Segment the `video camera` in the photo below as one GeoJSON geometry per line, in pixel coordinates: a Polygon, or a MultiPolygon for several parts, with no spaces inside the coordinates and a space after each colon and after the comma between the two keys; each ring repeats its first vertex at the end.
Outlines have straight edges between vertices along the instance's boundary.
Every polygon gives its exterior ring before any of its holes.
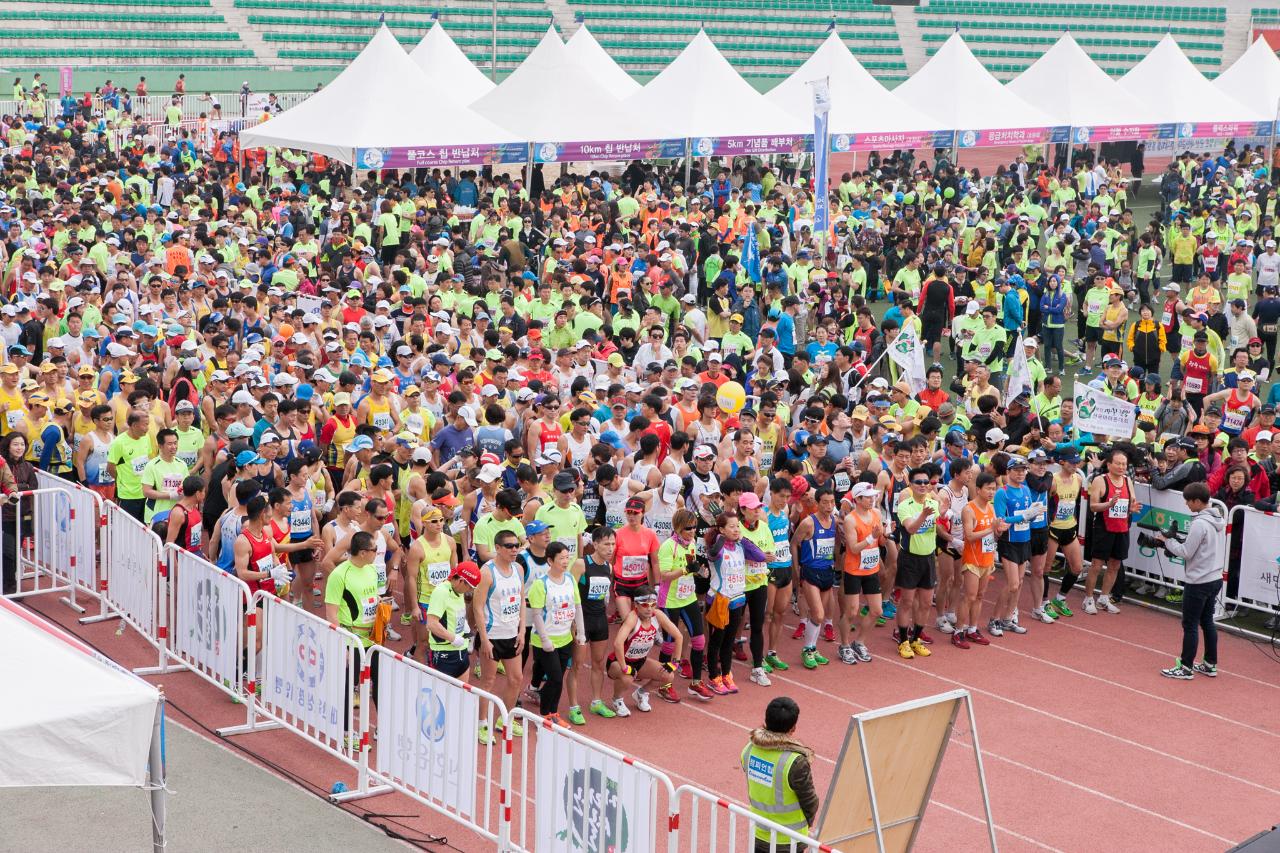
{"type": "MultiPolygon", "coordinates": [[[[1155,549],[1166,550],[1164,542],[1151,533],[1142,530],[1137,533],[1137,541],[1140,547],[1155,549]]],[[[1183,542],[1186,534],[1179,531],[1177,521],[1171,521],[1167,529],[1151,528],[1163,534],[1165,540],[1172,540],[1183,542]]]]}

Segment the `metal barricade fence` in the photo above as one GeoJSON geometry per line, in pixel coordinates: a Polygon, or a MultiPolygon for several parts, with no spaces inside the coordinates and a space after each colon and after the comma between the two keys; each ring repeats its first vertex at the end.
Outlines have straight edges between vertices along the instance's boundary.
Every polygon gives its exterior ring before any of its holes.
{"type": "Polygon", "coordinates": [[[250,685],[262,684],[260,697],[250,688],[245,697],[250,707],[247,724],[219,730],[225,736],[283,727],[357,770],[355,787],[331,797],[336,803],[389,791],[387,786],[370,786],[368,775],[370,688],[370,670],[366,652],[357,636],[262,590],[250,599],[249,642],[256,645],[259,630],[262,637],[260,647],[261,669],[257,663],[257,655],[250,655],[248,677],[250,685]]]}
{"type": "Polygon", "coordinates": [[[19,492],[9,496],[0,513],[0,564],[6,573],[14,573],[17,586],[7,597],[17,599],[53,593],[64,593],[64,600],[72,600],[76,579],[75,571],[72,567],[70,549],[72,521],[64,493],[56,489],[38,489],[19,492]],[[56,528],[62,528],[62,532],[52,535],[56,528]]]}
{"type": "Polygon", "coordinates": [[[1229,580],[1227,569],[1231,564],[1230,547],[1233,536],[1238,532],[1241,542],[1241,551],[1238,565],[1237,590],[1234,596],[1229,595],[1228,584],[1224,582],[1222,600],[1228,608],[1246,608],[1280,615],[1280,547],[1280,513],[1260,510],[1245,506],[1237,506],[1229,513],[1225,536],[1224,555],[1227,562],[1223,575],[1225,581],[1229,580]]]}
{"type": "Polygon", "coordinates": [[[167,654],[170,659],[234,698],[243,701],[252,688],[245,685],[248,666],[246,651],[249,640],[249,605],[252,595],[247,584],[232,574],[222,570],[198,555],[170,543],[164,547],[164,558],[169,568],[168,623],[170,627],[167,654]]]}
{"type": "Polygon", "coordinates": [[[732,853],[754,849],[756,829],[768,833],[769,850],[773,853],[803,853],[807,851],[833,851],[831,847],[756,815],[744,806],[731,802],[689,785],[683,785],[676,789],[677,816],[675,820],[674,849],[732,853]]]}
{"type": "MultiPolygon", "coordinates": [[[[85,613],[85,607],[78,602],[78,595],[88,601],[99,601],[99,557],[103,552],[98,542],[105,522],[102,497],[81,485],[43,471],[36,471],[37,489],[50,491],[45,502],[53,504],[52,517],[35,526],[36,539],[46,550],[60,546],[57,540],[65,541],[67,558],[66,573],[69,583],[68,595],[61,600],[77,612],[85,613]]],[[[62,570],[62,564],[56,563],[51,568],[56,572],[62,570]]],[[[37,503],[37,516],[41,506],[37,503]]]]}
{"type": "Polygon", "coordinates": [[[371,668],[377,666],[377,740],[369,761],[370,780],[389,786],[497,844],[500,850],[507,850],[510,820],[510,740],[503,740],[509,714],[501,698],[478,689],[379,645],[368,650],[371,668]]]}

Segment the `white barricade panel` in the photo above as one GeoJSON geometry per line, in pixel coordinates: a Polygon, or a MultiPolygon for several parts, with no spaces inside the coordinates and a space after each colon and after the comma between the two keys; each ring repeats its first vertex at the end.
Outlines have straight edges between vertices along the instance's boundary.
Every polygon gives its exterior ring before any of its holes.
{"type": "Polygon", "coordinates": [[[265,639],[262,652],[263,662],[261,705],[287,724],[316,737],[335,750],[356,752],[359,744],[344,748],[344,703],[348,703],[347,688],[357,674],[348,672],[348,659],[353,653],[357,662],[360,656],[351,646],[354,636],[336,629],[325,621],[272,596],[261,596],[265,614],[265,639]]]}
{"type": "Polygon", "coordinates": [[[38,540],[61,539],[68,562],[54,565],[55,570],[64,570],[65,566],[74,566],[74,579],[79,587],[96,594],[96,562],[100,506],[99,498],[88,489],[43,471],[36,471],[38,489],[57,490],[50,494],[52,510],[35,529],[38,540]]]}
{"type": "MultiPolygon", "coordinates": [[[[476,815],[478,730],[480,706],[479,696],[462,686],[379,647],[375,653],[379,655],[376,764],[372,769],[380,776],[401,784],[444,808],[473,823],[476,815]]],[[[496,792],[486,791],[485,796],[496,796],[496,792]]]]}
{"type": "Polygon", "coordinates": [[[834,849],[812,838],[796,833],[770,820],[756,815],[744,805],[725,800],[700,789],[686,785],[676,789],[678,813],[673,849],[681,851],[697,850],[706,853],[733,853],[754,850],[756,829],[762,829],[768,834],[775,853],[837,853],[834,849]]]}
{"type": "Polygon", "coordinates": [[[154,533],[115,504],[108,504],[106,508],[107,528],[107,598],[112,608],[118,612],[154,645],[164,638],[159,637],[157,614],[158,608],[157,586],[162,543],[154,533]]]}
{"type": "Polygon", "coordinates": [[[1233,514],[1232,522],[1236,524],[1243,522],[1243,538],[1236,600],[1247,606],[1262,610],[1280,612],[1280,559],[1277,555],[1280,538],[1280,515],[1247,508],[1238,508],[1233,514]]]}
{"type": "Polygon", "coordinates": [[[1130,524],[1130,542],[1128,558],[1124,561],[1129,573],[1162,582],[1166,585],[1181,586],[1185,581],[1185,565],[1183,561],[1160,550],[1140,546],[1137,541],[1137,533],[1144,530],[1149,533],[1156,529],[1165,530],[1175,521],[1180,531],[1186,531],[1191,515],[1179,490],[1157,490],[1144,483],[1134,483],[1134,498],[1144,506],[1143,512],[1130,524]]]}
{"type": "Polygon", "coordinates": [[[660,819],[656,809],[657,789],[654,777],[627,763],[553,727],[537,726],[536,734],[535,782],[536,786],[535,853],[569,850],[603,853],[614,851],[649,853],[655,850],[655,822],[660,819]]]}
{"type": "Polygon", "coordinates": [[[235,693],[239,693],[241,688],[245,624],[250,593],[247,584],[193,553],[171,547],[168,551],[172,562],[171,593],[173,597],[173,625],[171,629],[171,649],[173,654],[186,665],[235,693]]]}

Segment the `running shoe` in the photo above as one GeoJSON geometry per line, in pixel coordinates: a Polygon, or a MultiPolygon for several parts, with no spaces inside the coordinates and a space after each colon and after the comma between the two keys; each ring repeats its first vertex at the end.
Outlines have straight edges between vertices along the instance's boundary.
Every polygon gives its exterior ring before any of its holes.
{"type": "Polygon", "coordinates": [[[858,661],[856,654],[851,646],[843,645],[839,647],[839,657],[842,662],[849,665],[856,665],[858,661]]]}
{"type": "Polygon", "coordinates": [[[911,648],[916,657],[926,657],[931,656],[931,652],[923,642],[919,640],[915,640],[910,643],[911,648]]]}
{"type": "Polygon", "coordinates": [[[1091,597],[1085,597],[1083,604],[1083,609],[1086,614],[1091,615],[1096,615],[1098,611],[1095,604],[1095,600],[1091,597]]]}
{"type": "Polygon", "coordinates": [[[1001,624],[1005,631],[1020,635],[1028,633],[1028,629],[1020,624],[1015,618],[1011,620],[1002,620],[1001,624]]]}
{"type": "Polygon", "coordinates": [[[811,670],[817,668],[818,664],[815,658],[815,651],[807,648],[802,651],[801,658],[802,665],[807,669],[811,670]]]}
{"type": "Polygon", "coordinates": [[[970,643],[985,646],[990,645],[990,641],[979,629],[973,628],[965,634],[965,639],[970,643]]]}
{"type": "Polygon", "coordinates": [[[877,617],[875,625],[876,627],[880,627],[886,624],[888,619],[883,613],[877,617]]]}
{"type": "Polygon", "coordinates": [[[731,694],[739,693],[739,689],[736,685],[734,681],[731,673],[726,673],[722,678],[722,683],[726,690],[731,694]]]}
{"type": "Polygon", "coordinates": [[[544,719],[550,724],[562,727],[568,728],[568,724],[560,714],[556,712],[552,712],[552,713],[545,715],[544,719]]]}
{"type": "Polygon", "coordinates": [[[574,725],[581,726],[586,725],[586,720],[579,706],[571,706],[568,711],[568,718],[574,725]]]}
{"type": "Polygon", "coordinates": [[[860,608],[859,615],[865,617],[869,612],[869,608],[865,605],[860,608]]]}
{"type": "Polygon", "coordinates": [[[680,698],[671,684],[667,684],[657,690],[657,696],[667,702],[675,704],[680,702],[680,698]]]}
{"type": "Polygon", "coordinates": [[[750,676],[750,680],[760,686],[765,687],[771,686],[771,682],[766,671],[763,667],[752,668],[750,676]]]}
{"type": "Polygon", "coordinates": [[[901,658],[908,659],[912,659],[916,656],[910,642],[904,641],[898,644],[898,651],[901,658]]]}
{"type": "Polygon", "coordinates": [[[711,691],[703,681],[699,680],[692,683],[689,687],[690,694],[705,701],[710,701],[715,694],[711,691]]]}
{"type": "Polygon", "coordinates": [[[613,701],[614,716],[618,718],[625,718],[631,716],[631,712],[629,708],[626,704],[623,698],[619,697],[613,701]]]}
{"type": "Polygon", "coordinates": [[[762,662],[761,670],[762,668],[766,674],[770,674],[775,670],[767,660],[767,659],[762,662]]]}
{"type": "MultiPolygon", "coordinates": [[[[524,733],[523,727],[518,720],[513,720],[511,727],[511,735],[516,738],[523,737],[524,733]]],[[[500,718],[495,723],[495,728],[499,731],[503,731],[505,728],[500,718]]]]}
{"type": "Polygon", "coordinates": [[[692,680],[693,674],[690,660],[680,660],[677,671],[681,678],[692,680]]]}
{"type": "Polygon", "coordinates": [[[883,604],[882,612],[885,619],[892,619],[896,617],[897,611],[896,604],[891,600],[886,600],[883,604]]]}
{"type": "Polygon", "coordinates": [[[956,647],[962,649],[969,649],[971,644],[966,640],[964,632],[956,631],[951,636],[951,644],[956,647]]]}
{"type": "Polygon", "coordinates": [[[817,649],[811,650],[813,660],[819,665],[826,665],[829,663],[829,659],[822,655],[817,649]]]}
{"type": "Polygon", "coordinates": [[[721,677],[714,677],[709,680],[708,685],[710,690],[716,695],[728,695],[729,691],[725,686],[721,677]]]}
{"type": "Polygon", "coordinates": [[[919,641],[925,645],[929,645],[933,644],[934,640],[927,632],[922,629],[919,636],[919,641]]]}
{"type": "Polygon", "coordinates": [[[589,706],[589,712],[593,714],[607,719],[616,717],[618,715],[612,710],[600,699],[594,699],[589,706]]]}
{"type": "Polygon", "coordinates": [[[836,634],[834,626],[832,623],[828,622],[823,626],[822,633],[822,639],[827,642],[836,642],[836,634]]]}
{"type": "Polygon", "coordinates": [[[1138,595],[1149,595],[1155,590],[1154,586],[1146,582],[1143,582],[1136,587],[1133,592],[1138,595]]]}
{"type": "Polygon", "coordinates": [[[1099,596],[1098,601],[1098,606],[1110,614],[1119,614],[1121,611],[1113,602],[1109,596],[1099,596]]]}
{"type": "Polygon", "coordinates": [[[739,639],[734,643],[733,652],[733,658],[738,661],[745,662],[749,660],[745,640],[739,639]]]}
{"type": "Polygon", "coordinates": [[[636,706],[637,710],[647,713],[651,711],[648,692],[638,688],[632,694],[633,700],[636,706]]]}
{"type": "Polygon", "coordinates": [[[1050,609],[1059,617],[1073,617],[1074,614],[1067,604],[1066,600],[1061,598],[1056,598],[1049,603],[1047,610],[1050,609]]]}
{"type": "Polygon", "coordinates": [[[1218,671],[1216,664],[1212,664],[1202,661],[1193,664],[1192,668],[1195,672],[1211,678],[1217,677],[1218,671]]]}
{"type": "Polygon", "coordinates": [[[1165,602],[1171,604],[1181,604],[1183,600],[1183,591],[1175,589],[1163,598],[1165,602]]]}
{"type": "Polygon", "coordinates": [[[1161,670],[1161,674],[1168,678],[1183,680],[1193,680],[1195,673],[1193,670],[1183,665],[1180,661],[1170,668],[1161,670]]]}
{"type": "Polygon", "coordinates": [[[386,625],[385,630],[387,639],[394,642],[402,640],[402,635],[396,631],[389,625],[386,625]]]}
{"type": "Polygon", "coordinates": [[[944,634],[952,635],[954,633],[955,629],[951,622],[944,616],[939,616],[935,621],[935,627],[944,634]]]}
{"type": "Polygon", "coordinates": [[[791,638],[794,640],[802,639],[805,633],[807,625],[805,620],[801,620],[794,630],[791,638]]]}
{"type": "Polygon", "coordinates": [[[994,637],[1001,637],[1004,633],[1002,621],[997,619],[991,619],[988,624],[988,633],[994,637]]]}
{"type": "Polygon", "coordinates": [[[872,661],[872,656],[865,644],[859,641],[855,641],[852,645],[856,656],[860,662],[867,663],[872,661]]]}
{"type": "Polygon", "coordinates": [[[412,626],[414,619],[412,613],[406,612],[401,614],[400,620],[400,624],[405,627],[412,626]]]}
{"type": "Polygon", "coordinates": [[[1043,607],[1033,609],[1032,613],[1033,619],[1045,624],[1053,624],[1055,621],[1055,617],[1049,613],[1047,609],[1043,607]]]}
{"type": "Polygon", "coordinates": [[[791,610],[796,617],[801,615],[799,594],[795,588],[793,587],[791,598],[791,610]]]}

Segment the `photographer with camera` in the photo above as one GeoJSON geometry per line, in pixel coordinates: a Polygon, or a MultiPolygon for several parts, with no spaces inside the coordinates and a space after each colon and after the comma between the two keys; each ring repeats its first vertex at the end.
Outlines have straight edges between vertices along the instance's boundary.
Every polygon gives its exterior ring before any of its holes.
{"type": "Polygon", "coordinates": [[[1181,653],[1174,666],[1161,671],[1164,677],[1190,681],[1197,672],[1209,677],[1217,676],[1217,632],[1214,617],[1215,602],[1222,585],[1224,520],[1216,509],[1209,507],[1210,493],[1207,484],[1196,482],[1183,488],[1183,498],[1192,514],[1186,534],[1180,539],[1163,532],[1154,536],[1167,553],[1184,561],[1185,577],[1182,604],[1183,639],[1181,653]],[[1195,662],[1199,630],[1204,632],[1204,658],[1195,662]]]}
{"type": "Polygon", "coordinates": [[[1158,490],[1181,490],[1190,483],[1206,482],[1207,475],[1203,465],[1195,455],[1196,445],[1194,440],[1184,436],[1171,441],[1165,446],[1163,455],[1156,463],[1157,470],[1152,473],[1150,480],[1152,487],[1158,490]]]}

